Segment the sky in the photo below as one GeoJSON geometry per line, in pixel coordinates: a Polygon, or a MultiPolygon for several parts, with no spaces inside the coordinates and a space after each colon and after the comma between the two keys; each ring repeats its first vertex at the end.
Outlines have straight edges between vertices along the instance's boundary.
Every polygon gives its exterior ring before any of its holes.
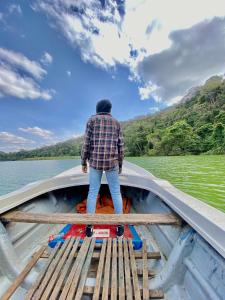
{"type": "Polygon", "coordinates": [[[88,117],[95,113],[95,106],[99,99],[110,99],[113,107],[112,115],[121,121],[130,119],[140,115],[152,114],[180,101],[190,88],[200,85],[212,75],[224,75],[225,69],[225,0],[219,0],[75,0],[23,0],[19,1],[0,1],[0,151],[8,152],[35,148],[57,143],[83,134],[88,117]]]}

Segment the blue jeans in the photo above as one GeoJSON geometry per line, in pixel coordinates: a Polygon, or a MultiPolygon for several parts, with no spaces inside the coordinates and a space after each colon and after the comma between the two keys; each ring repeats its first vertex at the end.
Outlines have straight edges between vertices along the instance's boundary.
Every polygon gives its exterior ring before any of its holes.
{"type": "MultiPolygon", "coordinates": [[[[101,185],[101,181],[103,172],[102,170],[98,170],[91,167],[89,169],[89,189],[87,201],[87,213],[95,213],[96,207],[96,201],[99,190],[101,185]]],[[[114,206],[115,213],[119,214],[123,213],[123,207],[121,194],[120,189],[119,176],[118,171],[119,171],[118,167],[117,167],[110,170],[105,171],[107,180],[112,198],[114,206]]]]}

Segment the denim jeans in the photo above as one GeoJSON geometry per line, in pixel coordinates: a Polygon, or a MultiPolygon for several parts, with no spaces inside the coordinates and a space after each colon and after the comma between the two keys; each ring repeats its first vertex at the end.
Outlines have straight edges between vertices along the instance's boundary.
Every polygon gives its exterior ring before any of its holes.
{"type": "MultiPolygon", "coordinates": [[[[102,176],[103,172],[102,170],[98,170],[91,167],[89,169],[89,189],[87,201],[87,213],[95,213],[96,207],[96,199],[100,189],[102,176]]],[[[114,206],[115,213],[119,214],[124,212],[123,211],[123,207],[121,194],[120,189],[119,176],[118,171],[119,171],[118,167],[117,167],[110,170],[105,171],[107,180],[109,187],[114,206]]]]}

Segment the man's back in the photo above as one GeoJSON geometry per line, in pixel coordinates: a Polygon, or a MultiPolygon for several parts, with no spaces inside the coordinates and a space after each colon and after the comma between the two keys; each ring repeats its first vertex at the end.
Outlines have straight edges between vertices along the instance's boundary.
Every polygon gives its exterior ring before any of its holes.
{"type": "Polygon", "coordinates": [[[83,162],[88,159],[90,166],[96,169],[103,170],[109,170],[119,165],[120,169],[122,166],[122,162],[124,154],[122,133],[121,130],[120,123],[108,113],[99,113],[94,115],[88,120],[86,129],[85,138],[82,151],[82,160],[83,162]]]}
{"type": "MultiPolygon", "coordinates": [[[[94,214],[96,209],[96,201],[101,185],[101,181],[103,172],[104,170],[109,187],[109,188],[113,201],[115,213],[119,214],[123,213],[123,207],[119,179],[119,174],[121,173],[124,154],[124,146],[120,123],[110,115],[112,106],[111,102],[105,99],[98,102],[96,106],[96,110],[97,114],[92,116],[87,122],[85,135],[81,157],[82,171],[87,174],[87,162],[88,160],[90,165],[89,172],[89,190],[87,200],[87,213],[94,214]]],[[[124,228],[122,225],[118,225],[116,231],[117,237],[122,237],[124,233],[124,228]]],[[[93,234],[93,227],[90,223],[86,228],[86,235],[90,238],[93,234]]]]}

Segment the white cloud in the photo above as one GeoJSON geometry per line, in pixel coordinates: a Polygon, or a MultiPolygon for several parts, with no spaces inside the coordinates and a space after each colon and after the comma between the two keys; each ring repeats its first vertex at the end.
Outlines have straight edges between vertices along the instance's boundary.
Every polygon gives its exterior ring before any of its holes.
{"type": "Polygon", "coordinates": [[[0,133],[0,143],[5,142],[13,144],[28,144],[33,143],[31,144],[35,143],[35,142],[29,139],[24,138],[19,136],[17,136],[13,134],[8,132],[3,131],[1,132],[0,133]]]}
{"type": "Polygon", "coordinates": [[[183,97],[183,95],[179,95],[175,97],[170,99],[168,102],[168,105],[173,105],[179,103],[180,101],[183,97]]]}
{"type": "Polygon", "coordinates": [[[8,152],[12,152],[19,151],[23,149],[26,150],[30,150],[38,147],[42,147],[52,145],[57,143],[61,141],[63,141],[64,140],[57,137],[56,137],[52,131],[48,130],[35,126],[36,127],[19,128],[18,127],[19,131],[23,132],[26,134],[30,134],[32,137],[32,139],[23,137],[9,132],[0,132],[0,151],[8,152]],[[40,137],[41,139],[37,138],[40,137]]]}
{"type": "Polygon", "coordinates": [[[19,4],[11,4],[9,7],[9,13],[15,13],[19,15],[22,15],[22,10],[19,4]]]}
{"type": "Polygon", "coordinates": [[[71,134],[73,135],[69,138],[75,138],[82,137],[83,134],[82,133],[79,133],[75,134],[71,134]]]}
{"type": "Polygon", "coordinates": [[[40,86],[36,81],[41,79],[47,74],[46,70],[42,68],[38,62],[31,60],[22,54],[5,48],[0,48],[0,94],[12,96],[23,99],[34,99],[41,98],[45,100],[50,100],[54,91],[52,90],[43,90],[40,86]]]}
{"type": "Polygon", "coordinates": [[[34,147],[35,141],[18,136],[9,132],[2,131],[4,132],[0,132],[0,149],[7,152],[10,151],[17,151],[21,149],[29,149],[34,147]]]}
{"type": "Polygon", "coordinates": [[[28,73],[34,77],[38,79],[40,79],[45,75],[47,74],[46,70],[43,69],[38,62],[28,59],[27,57],[20,53],[9,50],[4,48],[0,48],[0,60],[10,65],[20,69],[28,73]]]}
{"type": "Polygon", "coordinates": [[[163,0],[150,0],[138,1],[134,0],[124,1],[125,14],[121,15],[119,12],[119,7],[114,0],[108,0],[103,8],[100,1],[90,0],[87,5],[85,0],[81,0],[76,2],[56,0],[52,1],[37,1],[37,7],[53,18],[59,28],[73,45],[81,47],[82,52],[81,54],[84,59],[100,65],[113,66],[118,62],[128,64],[132,63],[130,56],[130,49],[138,50],[138,60],[150,54],[157,53],[170,46],[171,42],[169,36],[171,31],[183,28],[188,28],[197,23],[206,19],[216,16],[225,16],[225,0],[216,0],[213,2],[202,0],[197,1],[193,0],[186,1],[174,0],[167,1],[163,0]]]}
{"type": "Polygon", "coordinates": [[[18,151],[24,149],[28,150],[36,147],[36,142],[32,140],[28,139],[25,138],[6,131],[1,131],[0,134],[0,151],[9,152],[13,152],[18,151]]]}
{"type": "Polygon", "coordinates": [[[12,96],[23,99],[34,99],[41,98],[45,100],[49,100],[53,97],[51,91],[47,90],[42,90],[39,85],[35,83],[33,79],[28,77],[24,76],[23,77],[8,67],[4,65],[0,66],[0,93],[4,95],[7,95],[12,96]]]}
{"type": "Polygon", "coordinates": [[[149,110],[150,113],[153,114],[159,111],[159,107],[155,107],[157,106],[153,107],[150,107],[149,110]]]}
{"type": "MultiPolygon", "coordinates": [[[[156,97],[157,88],[158,88],[157,86],[151,83],[147,84],[143,85],[145,86],[141,86],[137,89],[139,89],[139,93],[141,100],[145,100],[150,98],[151,97],[156,97]]],[[[157,98],[159,99],[156,99],[159,103],[161,99],[157,98]]]]}
{"type": "Polygon", "coordinates": [[[53,58],[48,52],[44,52],[43,57],[42,55],[41,61],[44,65],[48,65],[52,63],[53,59],[53,58]]]}
{"type": "Polygon", "coordinates": [[[69,77],[73,74],[71,72],[70,70],[66,70],[68,71],[66,72],[69,77]]]}
{"type": "Polygon", "coordinates": [[[122,38],[120,35],[119,28],[121,24],[121,18],[115,1],[108,1],[107,4],[106,9],[102,9],[101,3],[100,1],[90,0],[87,6],[86,1],[79,1],[72,6],[70,1],[64,2],[57,0],[52,3],[52,1],[38,1],[35,10],[37,10],[37,7],[51,16],[56,23],[58,27],[73,46],[80,48],[83,61],[88,61],[104,68],[115,66],[116,63],[126,63],[130,58],[130,48],[128,39],[124,34],[122,38]],[[109,45],[113,45],[113,47],[109,47],[109,45]]]}
{"type": "Polygon", "coordinates": [[[53,139],[54,137],[54,133],[52,131],[38,127],[39,126],[34,126],[36,127],[19,128],[19,130],[33,135],[39,136],[47,140],[49,139],[53,139]]]}
{"type": "MultiPolygon", "coordinates": [[[[142,99],[149,98],[151,91],[151,83],[160,87],[154,91],[157,101],[169,101],[185,92],[179,89],[173,93],[169,91],[162,91],[160,84],[150,79],[140,71],[139,66],[146,59],[173,47],[173,41],[171,38],[171,32],[187,29],[200,22],[201,23],[216,16],[221,17],[225,15],[225,0],[219,0],[210,1],[200,0],[188,0],[184,1],[176,0],[147,0],[139,1],[135,0],[123,1],[116,1],[112,0],[104,1],[89,0],[91,1],[80,0],[75,2],[69,0],[65,1],[57,0],[36,1],[35,11],[41,10],[48,15],[54,27],[59,29],[69,41],[73,47],[79,48],[81,57],[85,62],[89,62],[108,70],[112,70],[119,64],[127,66],[130,70],[129,80],[136,81],[139,85],[139,91],[142,99]],[[170,93],[169,97],[164,96],[170,93]]],[[[198,74],[190,74],[196,78],[195,82],[200,83],[201,79],[198,74]]],[[[177,57],[177,61],[173,63],[176,65],[182,64],[182,57],[177,57]]],[[[201,46],[202,37],[200,35],[196,45],[201,46]]],[[[214,69],[210,67],[208,73],[213,74],[214,69]]],[[[172,67],[169,72],[174,72],[172,67]]],[[[162,72],[159,68],[158,73],[162,72]]],[[[163,89],[168,87],[164,85],[163,89]]],[[[153,72],[148,70],[150,74],[153,72]]]]}

